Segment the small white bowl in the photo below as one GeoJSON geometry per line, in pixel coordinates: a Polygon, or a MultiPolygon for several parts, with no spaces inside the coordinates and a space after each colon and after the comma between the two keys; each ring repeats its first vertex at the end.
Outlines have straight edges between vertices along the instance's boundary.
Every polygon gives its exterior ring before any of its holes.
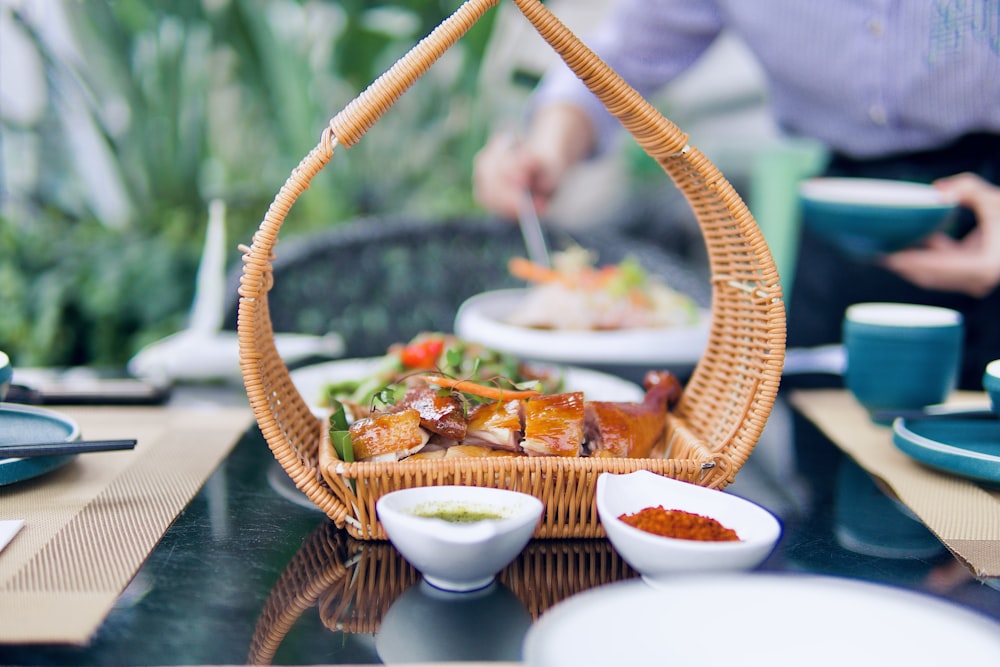
{"type": "Polygon", "coordinates": [[[675,574],[711,571],[742,571],[754,569],[770,555],[782,533],[781,524],[771,512],[754,503],[734,495],[669,478],[646,471],[627,474],[602,473],[597,481],[596,502],[600,519],[609,539],[622,558],[650,584],[655,586],[675,574]],[[714,519],[737,533],[739,541],[701,541],[663,537],[632,527],[618,518],[624,514],[632,514],[646,508],[658,506],[685,511],[714,519]]]}
{"type": "Polygon", "coordinates": [[[532,495],[507,490],[469,486],[429,486],[394,491],[380,498],[376,504],[378,517],[389,539],[405,559],[420,572],[428,583],[442,590],[461,592],[481,589],[492,583],[497,573],[516,558],[530,540],[544,509],[543,503],[532,495]],[[492,518],[466,522],[451,521],[426,515],[440,515],[454,512],[484,514],[492,518]]]}

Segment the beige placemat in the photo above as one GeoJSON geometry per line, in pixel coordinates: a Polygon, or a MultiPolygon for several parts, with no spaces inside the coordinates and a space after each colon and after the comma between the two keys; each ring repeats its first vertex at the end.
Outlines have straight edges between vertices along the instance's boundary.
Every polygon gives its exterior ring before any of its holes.
{"type": "Polygon", "coordinates": [[[84,644],[98,628],[127,584],[167,529],[254,420],[249,406],[196,409],[133,407],[88,407],[57,410],[78,422],[84,439],[137,439],[135,450],[80,455],[66,466],[44,476],[0,488],[0,518],[25,518],[25,526],[0,555],[0,643],[59,643],[84,644]]]}
{"type": "MultiPolygon", "coordinates": [[[[891,427],[871,423],[863,407],[845,390],[794,391],[789,399],[792,405],[813,422],[840,448],[871,474],[881,479],[977,577],[1000,577],[1000,491],[954,476],[937,472],[911,459],[893,444],[891,427]]],[[[985,394],[962,392],[955,395],[950,402],[986,402],[985,394]]]]}

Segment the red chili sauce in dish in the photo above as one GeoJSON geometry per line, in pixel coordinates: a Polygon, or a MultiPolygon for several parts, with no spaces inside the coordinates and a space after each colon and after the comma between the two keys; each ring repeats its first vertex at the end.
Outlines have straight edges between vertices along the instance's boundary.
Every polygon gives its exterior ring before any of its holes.
{"type": "Polygon", "coordinates": [[[740,541],[736,531],[724,526],[715,519],[677,509],[667,510],[661,506],[645,508],[633,514],[623,514],[617,518],[630,525],[649,533],[667,537],[700,541],[740,541]]]}

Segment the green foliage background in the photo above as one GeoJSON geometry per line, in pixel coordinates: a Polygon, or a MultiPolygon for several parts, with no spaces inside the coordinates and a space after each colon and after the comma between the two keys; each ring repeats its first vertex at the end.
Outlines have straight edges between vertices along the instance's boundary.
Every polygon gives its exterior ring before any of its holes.
{"type": "MultiPolygon", "coordinates": [[[[31,45],[43,65],[48,103],[44,113],[30,122],[3,121],[6,145],[34,146],[37,176],[24,191],[4,182],[0,222],[0,344],[19,365],[121,365],[144,344],[183,328],[192,297],[209,202],[216,197],[226,201],[230,262],[238,262],[237,243],[248,243],[264,211],[292,168],[315,145],[327,120],[461,3],[442,0],[60,0],[82,57],[70,57],[12,3],[0,6],[31,45]],[[108,186],[123,195],[126,213],[119,221],[102,216],[76,150],[81,128],[93,128],[108,158],[108,186]]],[[[286,234],[297,234],[369,214],[404,212],[426,218],[457,216],[475,211],[469,180],[472,156],[482,144],[491,119],[477,97],[479,68],[490,37],[494,9],[397,104],[358,146],[339,154],[298,204],[286,234]]]]}

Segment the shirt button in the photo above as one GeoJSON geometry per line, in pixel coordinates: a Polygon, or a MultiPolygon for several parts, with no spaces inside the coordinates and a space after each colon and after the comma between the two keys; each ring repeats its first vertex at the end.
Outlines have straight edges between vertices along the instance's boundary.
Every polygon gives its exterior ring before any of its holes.
{"type": "Polygon", "coordinates": [[[871,121],[877,125],[884,126],[887,121],[887,115],[884,107],[878,104],[874,104],[869,109],[868,114],[871,121]]]}
{"type": "Polygon", "coordinates": [[[872,18],[867,21],[866,28],[870,35],[877,37],[882,37],[884,30],[884,24],[880,19],[872,18]]]}

